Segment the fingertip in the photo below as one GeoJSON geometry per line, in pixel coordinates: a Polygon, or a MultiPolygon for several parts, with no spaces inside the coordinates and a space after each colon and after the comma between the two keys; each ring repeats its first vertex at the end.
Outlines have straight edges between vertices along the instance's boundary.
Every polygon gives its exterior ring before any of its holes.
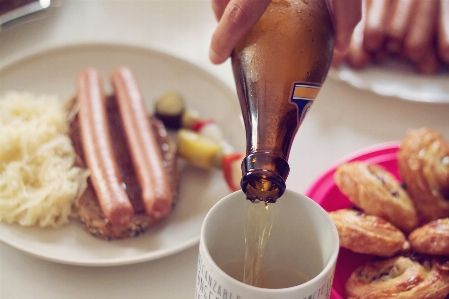
{"type": "Polygon", "coordinates": [[[218,2],[227,4],[222,16],[212,37],[209,53],[209,59],[214,64],[219,64],[225,62],[232,52],[234,48],[244,37],[250,30],[264,12],[269,4],[271,0],[215,0],[218,4],[218,2]]]}
{"type": "Polygon", "coordinates": [[[216,53],[213,48],[210,48],[209,51],[209,58],[212,63],[217,65],[223,63],[226,59],[228,57],[224,57],[216,53]]]}

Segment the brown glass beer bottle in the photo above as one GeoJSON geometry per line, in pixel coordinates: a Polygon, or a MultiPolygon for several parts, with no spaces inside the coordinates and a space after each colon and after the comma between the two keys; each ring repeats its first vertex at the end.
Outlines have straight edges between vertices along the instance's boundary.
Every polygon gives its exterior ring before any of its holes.
{"type": "Polygon", "coordinates": [[[246,131],[246,156],[242,163],[242,175],[241,186],[250,201],[259,200],[267,202],[275,202],[284,193],[286,186],[285,182],[289,172],[288,157],[294,137],[303,119],[318,93],[327,75],[332,59],[334,40],[333,23],[327,0],[273,0],[266,10],[264,14],[250,32],[232,53],[232,65],[246,131]]]}

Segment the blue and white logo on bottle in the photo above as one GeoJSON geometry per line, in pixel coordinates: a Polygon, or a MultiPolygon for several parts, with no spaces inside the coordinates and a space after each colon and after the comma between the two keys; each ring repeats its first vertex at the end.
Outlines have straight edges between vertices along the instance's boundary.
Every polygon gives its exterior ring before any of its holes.
{"type": "Polygon", "coordinates": [[[294,83],[293,86],[290,101],[296,105],[298,109],[298,126],[301,124],[305,116],[310,108],[318,93],[321,87],[321,84],[307,83],[302,82],[300,83],[294,83]]]}

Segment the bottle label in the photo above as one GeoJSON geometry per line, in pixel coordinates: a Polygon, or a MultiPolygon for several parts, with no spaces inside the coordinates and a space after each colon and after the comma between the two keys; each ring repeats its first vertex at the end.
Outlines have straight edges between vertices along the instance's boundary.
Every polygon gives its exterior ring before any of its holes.
{"type": "Polygon", "coordinates": [[[301,125],[304,118],[309,110],[319,91],[321,87],[321,84],[307,83],[302,82],[300,83],[294,83],[293,86],[291,95],[290,102],[296,104],[298,113],[298,126],[301,125]]]}

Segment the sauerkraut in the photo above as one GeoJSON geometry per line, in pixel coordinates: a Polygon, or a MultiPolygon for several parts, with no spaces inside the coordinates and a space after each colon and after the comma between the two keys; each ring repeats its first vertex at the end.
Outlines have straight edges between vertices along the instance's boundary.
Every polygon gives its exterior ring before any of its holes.
{"type": "Polygon", "coordinates": [[[9,223],[17,223],[23,226],[58,227],[68,222],[70,218],[74,213],[72,206],[74,200],[82,194],[87,186],[88,170],[74,166],[76,154],[68,134],[68,126],[63,106],[56,96],[35,96],[29,93],[19,92],[10,92],[0,98],[0,220],[9,223]]]}

